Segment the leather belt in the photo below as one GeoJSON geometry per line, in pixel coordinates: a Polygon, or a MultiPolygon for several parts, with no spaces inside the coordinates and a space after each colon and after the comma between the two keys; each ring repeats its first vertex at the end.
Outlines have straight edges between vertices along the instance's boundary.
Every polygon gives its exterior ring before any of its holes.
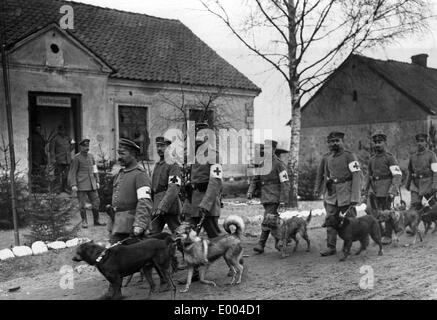
{"type": "Polygon", "coordinates": [[[372,176],[371,175],[371,179],[374,180],[380,180],[391,179],[392,177],[392,175],[390,174],[386,174],[388,175],[372,176]]]}
{"type": "Polygon", "coordinates": [[[279,181],[271,180],[270,181],[268,180],[266,181],[261,181],[261,185],[280,185],[280,182],[279,181]]]}
{"type": "Polygon", "coordinates": [[[116,212],[121,212],[133,210],[136,210],[136,205],[135,207],[127,208],[121,208],[115,207],[114,210],[116,212]]]}
{"type": "Polygon", "coordinates": [[[196,190],[202,192],[206,192],[209,182],[203,182],[205,183],[200,183],[192,184],[194,190],[196,190]]]}
{"type": "Polygon", "coordinates": [[[163,192],[167,190],[167,186],[163,187],[162,187],[155,189],[157,190],[152,190],[153,195],[154,194],[157,194],[163,192]]]}
{"type": "Polygon", "coordinates": [[[350,175],[349,177],[343,178],[333,178],[331,177],[327,179],[331,181],[332,181],[332,183],[336,184],[343,183],[348,181],[352,181],[352,177],[350,175]]]}
{"type": "Polygon", "coordinates": [[[433,173],[429,172],[430,173],[426,173],[420,174],[412,173],[412,177],[416,179],[420,179],[432,177],[433,175],[433,173]]]}

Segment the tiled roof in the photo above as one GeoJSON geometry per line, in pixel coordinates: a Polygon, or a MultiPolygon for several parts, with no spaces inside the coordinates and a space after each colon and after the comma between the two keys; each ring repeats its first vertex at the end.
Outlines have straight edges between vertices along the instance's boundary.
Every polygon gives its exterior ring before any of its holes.
{"type": "Polygon", "coordinates": [[[6,26],[8,45],[12,44],[53,23],[59,24],[59,20],[64,14],[60,12],[60,7],[65,4],[72,6],[74,10],[74,30],[67,31],[116,71],[111,77],[125,79],[159,82],[181,83],[191,85],[213,86],[261,91],[255,84],[222,58],[183,24],[179,21],[154,17],[143,14],[134,13],[99,7],[75,2],[56,0],[6,0],[7,5],[6,26]]]}
{"type": "Polygon", "coordinates": [[[437,69],[426,67],[411,63],[407,63],[391,60],[386,61],[374,59],[358,55],[354,55],[353,57],[360,61],[365,63],[373,70],[399,90],[408,96],[429,113],[437,113],[437,69]]]}

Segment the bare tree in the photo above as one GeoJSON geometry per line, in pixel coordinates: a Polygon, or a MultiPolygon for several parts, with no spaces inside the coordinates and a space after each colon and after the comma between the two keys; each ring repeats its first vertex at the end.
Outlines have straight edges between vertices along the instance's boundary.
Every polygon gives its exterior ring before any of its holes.
{"type": "Polygon", "coordinates": [[[232,18],[221,0],[199,0],[207,10],[221,20],[230,30],[247,48],[272,66],[274,70],[283,76],[289,88],[291,109],[291,127],[290,152],[287,165],[292,187],[290,193],[290,207],[297,207],[297,190],[301,117],[300,112],[302,98],[320,86],[327,77],[350,53],[358,53],[367,48],[386,44],[425,30],[430,16],[430,4],[428,0],[251,0],[241,0],[245,11],[250,13],[241,21],[232,18]]]}

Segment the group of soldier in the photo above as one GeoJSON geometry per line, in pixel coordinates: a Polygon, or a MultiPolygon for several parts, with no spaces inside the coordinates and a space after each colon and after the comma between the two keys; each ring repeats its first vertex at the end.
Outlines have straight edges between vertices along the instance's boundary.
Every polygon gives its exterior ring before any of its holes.
{"type": "MultiPolygon", "coordinates": [[[[151,178],[136,160],[141,148],[129,139],[120,139],[118,147],[119,161],[121,168],[114,178],[112,202],[113,218],[109,220],[108,227],[111,245],[131,236],[141,236],[162,231],[166,223],[172,233],[184,219],[199,229],[203,227],[209,238],[217,237],[221,232],[218,223],[220,213],[223,170],[219,163],[193,163],[187,170],[188,174],[183,176],[180,164],[166,162],[166,152],[171,141],[162,136],[156,138],[157,152],[160,158],[156,164],[151,178]],[[184,194],[185,202],[181,202],[180,194],[184,194]]],[[[356,215],[355,205],[361,203],[361,193],[363,188],[366,196],[368,214],[373,214],[391,207],[395,196],[399,195],[402,181],[402,173],[395,157],[387,151],[387,136],[382,132],[376,132],[372,137],[374,153],[370,159],[366,176],[362,174],[361,167],[356,155],[344,148],[344,132],[331,132],[327,138],[328,153],[324,155],[318,169],[315,187],[315,195],[323,194],[324,206],[326,210],[327,248],[321,252],[322,257],[336,253],[337,234],[333,224],[340,213],[356,215]]],[[[271,170],[255,175],[251,180],[247,195],[250,200],[258,193],[265,212],[259,242],[253,249],[256,253],[263,253],[270,231],[266,216],[279,216],[278,209],[281,203],[288,203],[290,185],[285,164],[278,156],[276,140],[265,141],[273,147],[264,149],[263,159],[271,159],[271,170]]],[[[416,135],[417,150],[409,160],[406,188],[411,192],[411,206],[420,210],[422,198],[431,201],[437,189],[437,159],[435,153],[428,149],[428,137],[425,133],[416,135]]],[[[84,139],[79,143],[80,151],[73,159],[70,174],[71,187],[78,195],[83,227],[87,227],[85,204],[87,196],[92,204],[95,225],[105,225],[99,222],[99,199],[97,193],[99,186],[97,167],[93,157],[89,152],[90,139],[84,139]]],[[[388,224],[384,231],[383,243],[388,244],[391,240],[392,230],[388,224]]],[[[207,138],[200,138],[196,135],[196,149],[205,142],[207,138]]],[[[195,133],[209,126],[204,123],[197,123],[195,133]]]]}
{"type": "MultiPolygon", "coordinates": [[[[107,226],[110,236],[109,242],[113,244],[132,236],[143,236],[148,234],[161,232],[166,224],[172,233],[180,225],[183,217],[194,225],[204,228],[209,238],[217,237],[221,233],[218,223],[221,208],[222,168],[219,164],[207,164],[193,163],[188,170],[188,177],[182,177],[182,167],[175,162],[171,163],[165,159],[166,150],[172,142],[168,139],[162,136],[156,138],[157,153],[160,159],[156,164],[151,178],[137,160],[141,148],[134,142],[123,138],[119,140],[118,151],[118,161],[121,167],[118,173],[114,176],[112,202],[110,208],[114,214],[107,226]],[[182,204],[180,195],[183,190],[185,194],[186,201],[182,204]]],[[[91,201],[95,226],[106,225],[99,221],[99,200],[97,192],[99,185],[99,179],[97,167],[93,157],[89,152],[90,139],[83,139],[79,144],[80,152],[74,156],[69,174],[72,188],[77,193],[83,228],[88,227],[85,206],[87,198],[91,201]]],[[[206,123],[200,123],[195,126],[197,131],[208,128],[206,123]]],[[[196,142],[196,149],[205,142],[206,138],[198,138],[196,142]]]]}
{"type": "MultiPolygon", "coordinates": [[[[356,216],[355,205],[362,202],[361,193],[364,189],[364,198],[367,206],[366,210],[367,214],[377,215],[380,210],[387,210],[392,207],[394,198],[399,195],[401,197],[400,189],[402,182],[402,173],[397,160],[387,149],[387,136],[381,130],[372,134],[373,152],[368,163],[367,174],[363,176],[357,157],[354,153],[344,148],[344,132],[332,132],[327,136],[328,153],[324,155],[319,166],[314,191],[316,197],[323,192],[324,204],[326,212],[325,225],[327,229],[327,248],[321,252],[321,256],[328,256],[336,253],[336,247],[337,233],[333,226],[337,220],[339,213],[356,216]]],[[[437,158],[434,152],[429,149],[428,134],[420,133],[415,136],[417,151],[411,155],[408,164],[408,176],[406,180],[406,188],[411,194],[411,207],[420,211],[423,198],[430,206],[436,202],[434,196],[437,191],[437,158]]],[[[390,244],[393,230],[393,226],[388,223],[384,227],[382,244],[390,244]]]]}

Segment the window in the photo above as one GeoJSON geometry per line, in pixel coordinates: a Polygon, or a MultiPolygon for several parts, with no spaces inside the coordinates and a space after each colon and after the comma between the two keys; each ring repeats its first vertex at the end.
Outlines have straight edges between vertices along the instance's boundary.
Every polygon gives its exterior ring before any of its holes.
{"type": "Polygon", "coordinates": [[[140,160],[149,160],[149,153],[150,139],[148,129],[148,108],[144,107],[128,106],[119,106],[118,110],[119,122],[119,138],[126,138],[136,142],[141,149],[139,157],[140,160]]]}
{"type": "Polygon", "coordinates": [[[195,109],[190,109],[189,112],[189,120],[191,121],[195,121],[196,123],[200,122],[204,122],[206,121],[210,127],[211,128],[213,128],[214,122],[214,114],[213,110],[195,109]]]}

